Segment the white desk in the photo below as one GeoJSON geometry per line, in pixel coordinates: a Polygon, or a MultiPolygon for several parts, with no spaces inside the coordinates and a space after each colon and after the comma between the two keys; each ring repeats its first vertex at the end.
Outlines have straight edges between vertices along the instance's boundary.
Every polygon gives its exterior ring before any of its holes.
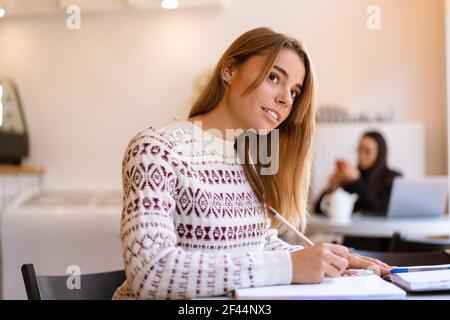
{"type": "MultiPolygon", "coordinates": [[[[407,292],[406,299],[407,300],[450,300],[450,293],[446,292],[442,292],[444,293],[422,294],[408,294],[407,292]]],[[[217,297],[197,298],[191,300],[235,300],[235,299],[229,296],[215,296],[217,297]]]]}
{"type": "Polygon", "coordinates": [[[334,222],[324,216],[313,215],[308,222],[307,232],[311,235],[318,234],[334,234],[354,236],[387,237],[392,236],[396,231],[405,236],[420,237],[445,236],[450,236],[450,218],[446,217],[443,219],[406,218],[400,219],[392,219],[381,217],[367,217],[355,215],[349,223],[342,224],[334,222]]]}

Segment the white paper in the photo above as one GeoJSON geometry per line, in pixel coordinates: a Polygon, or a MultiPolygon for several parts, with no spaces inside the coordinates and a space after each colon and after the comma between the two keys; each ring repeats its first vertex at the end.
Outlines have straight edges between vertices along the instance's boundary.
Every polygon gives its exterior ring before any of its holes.
{"type": "Polygon", "coordinates": [[[402,299],[406,297],[406,292],[400,288],[382,279],[377,275],[368,275],[366,276],[327,278],[321,284],[302,284],[290,285],[272,286],[252,288],[238,289],[235,292],[235,296],[239,299],[402,299]]]}

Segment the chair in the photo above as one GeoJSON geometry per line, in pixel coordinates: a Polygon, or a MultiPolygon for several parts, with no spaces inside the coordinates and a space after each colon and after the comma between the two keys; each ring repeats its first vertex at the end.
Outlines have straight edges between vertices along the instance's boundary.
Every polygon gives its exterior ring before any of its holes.
{"type": "Polygon", "coordinates": [[[432,240],[422,239],[406,238],[402,237],[399,233],[395,233],[392,238],[390,245],[389,252],[421,252],[442,251],[446,249],[450,249],[450,240],[432,240]]]}
{"type": "Polygon", "coordinates": [[[392,266],[404,266],[425,265],[450,264],[450,253],[446,253],[445,251],[429,252],[380,252],[359,250],[355,250],[352,252],[365,256],[371,257],[382,261],[392,266]]]}
{"type": "Polygon", "coordinates": [[[68,276],[48,276],[36,275],[33,264],[24,264],[21,269],[27,295],[29,300],[110,300],[118,287],[124,282],[126,278],[124,270],[81,275],[80,281],[81,289],[69,289],[67,285],[68,276]]]}

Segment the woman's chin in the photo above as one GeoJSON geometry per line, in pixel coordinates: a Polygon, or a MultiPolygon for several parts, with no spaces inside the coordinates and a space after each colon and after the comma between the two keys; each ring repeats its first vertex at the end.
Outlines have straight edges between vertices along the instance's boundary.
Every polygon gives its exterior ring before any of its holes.
{"type": "Polygon", "coordinates": [[[267,135],[274,129],[270,128],[262,128],[264,129],[260,129],[259,132],[260,135],[267,135]]]}
{"type": "Polygon", "coordinates": [[[269,123],[266,119],[253,119],[253,121],[249,122],[245,131],[252,131],[260,135],[267,135],[277,126],[273,123],[269,123]]]}
{"type": "Polygon", "coordinates": [[[258,125],[260,126],[255,126],[248,130],[251,130],[255,132],[259,135],[267,135],[274,129],[265,125],[258,125]]]}
{"type": "Polygon", "coordinates": [[[261,135],[267,135],[273,130],[276,128],[276,124],[274,123],[269,123],[265,118],[263,122],[262,120],[259,124],[258,122],[258,128],[256,131],[261,135]]]}
{"type": "Polygon", "coordinates": [[[358,168],[362,170],[367,170],[371,168],[371,165],[363,164],[358,164],[358,168]]]}

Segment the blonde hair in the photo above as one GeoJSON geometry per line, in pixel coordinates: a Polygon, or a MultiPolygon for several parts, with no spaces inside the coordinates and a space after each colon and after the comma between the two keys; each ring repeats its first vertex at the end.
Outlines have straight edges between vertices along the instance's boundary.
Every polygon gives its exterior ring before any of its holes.
{"type": "MultiPolygon", "coordinates": [[[[253,90],[265,80],[273,67],[276,59],[282,48],[288,48],[297,53],[304,64],[306,71],[301,94],[294,100],[292,110],[287,118],[279,126],[279,153],[280,165],[277,173],[270,175],[260,175],[252,164],[245,162],[243,168],[248,181],[260,202],[269,204],[293,224],[304,231],[306,227],[308,193],[310,181],[310,172],[313,134],[315,127],[315,100],[314,77],[309,57],[301,43],[295,39],[273,31],[268,28],[262,27],[248,31],[236,39],[225,52],[219,60],[207,85],[195,102],[190,112],[189,117],[207,113],[216,107],[224,96],[226,85],[222,77],[222,71],[226,63],[232,60],[233,65],[237,66],[242,64],[252,56],[266,54],[268,58],[264,69],[255,81],[245,90],[244,94],[253,90]]],[[[272,224],[283,232],[287,231],[276,220],[272,220],[272,224]]],[[[257,161],[255,167],[260,167],[257,161]]]]}

